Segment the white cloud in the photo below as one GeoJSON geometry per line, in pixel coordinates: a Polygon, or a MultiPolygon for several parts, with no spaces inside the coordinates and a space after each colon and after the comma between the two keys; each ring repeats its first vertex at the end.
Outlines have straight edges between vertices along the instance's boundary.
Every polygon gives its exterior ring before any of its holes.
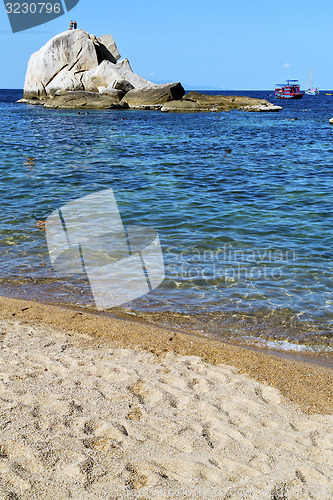
{"type": "Polygon", "coordinates": [[[291,67],[293,65],[291,63],[287,62],[282,65],[283,68],[287,68],[287,69],[291,67]]]}

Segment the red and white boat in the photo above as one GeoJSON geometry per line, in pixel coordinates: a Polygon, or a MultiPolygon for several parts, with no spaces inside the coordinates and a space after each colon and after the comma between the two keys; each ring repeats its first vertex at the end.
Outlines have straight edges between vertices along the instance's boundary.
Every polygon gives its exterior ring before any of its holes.
{"type": "Polygon", "coordinates": [[[298,99],[302,98],[304,94],[302,92],[301,94],[300,86],[298,80],[286,80],[286,84],[276,84],[275,87],[275,98],[286,99],[298,99]]]}

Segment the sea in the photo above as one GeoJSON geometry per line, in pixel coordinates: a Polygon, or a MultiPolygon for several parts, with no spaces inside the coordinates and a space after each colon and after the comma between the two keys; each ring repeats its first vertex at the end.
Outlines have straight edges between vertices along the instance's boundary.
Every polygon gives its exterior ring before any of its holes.
{"type": "Polygon", "coordinates": [[[299,100],[275,100],[273,91],[237,91],[205,92],[209,94],[243,95],[265,99],[284,108],[280,112],[258,113],[237,111],[216,113],[170,114],[157,111],[91,110],[87,114],[72,110],[57,110],[17,103],[22,96],[22,90],[0,90],[0,201],[0,295],[86,309],[94,313],[133,318],[190,333],[196,333],[243,345],[285,352],[329,355],[333,350],[333,129],[328,120],[333,117],[333,91],[323,91],[317,96],[305,96],[299,100]],[[63,275],[52,268],[47,245],[44,222],[51,213],[69,202],[111,188],[114,194],[124,226],[146,226],[158,232],[164,259],[165,279],[157,288],[131,302],[103,311],[97,311],[87,275],[63,275]]]}

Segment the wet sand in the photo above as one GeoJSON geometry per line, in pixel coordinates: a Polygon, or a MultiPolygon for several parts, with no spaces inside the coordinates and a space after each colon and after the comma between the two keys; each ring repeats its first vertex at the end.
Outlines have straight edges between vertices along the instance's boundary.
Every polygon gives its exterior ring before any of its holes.
{"type": "Polygon", "coordinates": [[[282,394],[295,403],[301,406],[303,410],[309,413],[333,413],[333,370],[307,363],[283,358],[228,344],[195,334],[191,335],[158,327],[153,325],[127,318],[113,318],[100,314],[94,314],[73,309],[8,298],[0,297],[0,317],[4,319],[17,320],[30,325],[46,325],[78,336],[88,334],[92,340],[103,345],[109,345],[113,347],[142,349],[160,356],[170,351],[178,354],[199,356],[204,360],[213,364],[223,363],[231,365],[238,369],[240,373],[246,374],[259,382],[266,383],[280,390],[282,394]]]}
{"type": "Polygon", "coordinates": [[[319,498],[330,498],[333,493],[332,441],[333,431],[333,370],[312,364],[272,356],[198,336],[185,334],[138,322],[20,300],[0,298],[0,395],[1,401],[0,426],[0,493],[3,498],[159,498],[319,498]]]}

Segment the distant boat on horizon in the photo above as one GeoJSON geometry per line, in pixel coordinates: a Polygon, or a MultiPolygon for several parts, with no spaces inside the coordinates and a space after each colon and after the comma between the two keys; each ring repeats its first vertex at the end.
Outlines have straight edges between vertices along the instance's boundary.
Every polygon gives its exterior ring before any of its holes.
{"type": "Polygon", "coordinates": [[[308,95],[318,95],[319,93],[319,87],[313,87],[312,78],[312,67],[311,69],[307,85],[307,89],[305,90],[305,94],[308,95]]]}
{"type": "Polygon", "coordinates": [[[275,98],[284,99],[298,99],[302,98],[304,94],[301,93],[300,86],[298,82],[298,80],[286,80],[286,84],[276,84],[275,87],[275,98]]]}

